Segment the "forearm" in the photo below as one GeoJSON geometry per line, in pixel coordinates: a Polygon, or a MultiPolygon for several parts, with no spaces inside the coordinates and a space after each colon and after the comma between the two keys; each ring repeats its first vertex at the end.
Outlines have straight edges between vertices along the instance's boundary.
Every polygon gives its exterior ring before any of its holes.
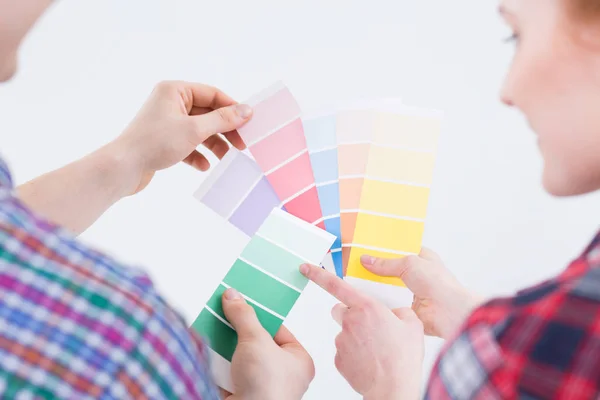
{"type": "Polygon", "coordinates": [[[32,180],[18,187],[18,194],[21,200],[32,209],[52,221],[78,234],[82,232],[98,219],[107,209],[117,201],[131,192],[131,188],[135,183],[136,175],[127,154],[115,144],[111,143],[85,157],[57,170],[50,172],[32,180]]]}
{"type": "Polygon", "coordinates": [[[412,380],[406,380],[406,376],[397,380],[403,382],[403,386],[395,386],[387,388],[375,388],[375,390],[368,394],[364,394],[363,400],[417,400],[421,399],[421,375],[415,376],[412,380]]]}

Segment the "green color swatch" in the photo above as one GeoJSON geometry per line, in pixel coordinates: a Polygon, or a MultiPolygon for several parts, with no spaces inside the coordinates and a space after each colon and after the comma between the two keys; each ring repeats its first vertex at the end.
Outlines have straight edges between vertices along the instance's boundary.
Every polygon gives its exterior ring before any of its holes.
{"type": "Polygon", "coordinates": [[[300,290],[304,289],[309,280],[299,272],[299,267],[304,261],[280,247],[260,237],[254,237],[244,250],[240,257],[270,273],[300,290]]]}
{"type": "Polygon", "coordinates": [[[269,309],[285,318],[300,295],[299,292],[289,287],[242,261],[238,259],[224,278],[223,282],[230,286],[269,309]]]}
{"type": "Polygon", "coordinates": [[[273,218],[267,218],[256,234],[261,236],[285,248],[301,257],[312,264],[318,265],[331,246],[331,242],[319,235],[308,229],[290,229],[291,224],[289,220],[281,215],[275,214],[273,218]]]}
{"type": "MultiPolygon", "coordinates": [[[[253,307],[262,326],[268,331],[271,336],[274,336],[282,325],[283,321],[279,318],[259,307],[251,302],[246,302],[253,307]]],[[[227,320],[222,307],[222,296],[226,289],[223,285],[220,285],[207,303],[207,306],[224,319],[227,320]]]]}
{"type": "Polygon", "coordinates": [[[227,360],[231,361],[237,342],[237,333],[217,318],[205,308],[204,308],[192,325],[192,329],[199,333],[207,342],[209,347],[227,360]]]}

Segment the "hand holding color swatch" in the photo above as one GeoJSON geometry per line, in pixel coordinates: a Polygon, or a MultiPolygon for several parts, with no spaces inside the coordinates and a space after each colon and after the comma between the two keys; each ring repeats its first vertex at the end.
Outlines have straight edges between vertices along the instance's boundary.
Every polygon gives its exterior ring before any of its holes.
{"type": "Polygon", "coordinates": [[[230,376],[230,364],[237,342],[237,336],[234,329],[227,321],[222,308],[221,298],[226,288],[232,287],[242,294],[254,309],[260,322],[269,333],[274,336],[304,289],[308,281],[299,271],[299,266],[304,263],[319,264],[335,240],[334,236],[279,209],[274,209],[251,240],[224,278],[191,327],[205,338],[211,350],[211,362],[214,378],[219,386],[231,392],[233,391],[230,376]]]}
{"type": "Polygon", "coordinates": [[[306,280],[297,270],[303,261],[318,265],[330,248],[336,274],[393,308],[410,304],[412,296],[399,279],[380,277],[370,273],[360,264],[360,257],[366,254],[378,257],[395,258],[420,252],[442,116],[436,112],[400,107],[397,101],[341,110],[314,118],[301,118],[300,108],[290,92],[279,82],[248,101],[255,110],[252,119],[238,130],[254,159],[234,149],[230,150],[195,194],[196,198],[249,236],[251,240],[192,326],[205,336],[215,356],[214,368],[219,384],[227,390],[230,386],[228,371],[236,342],[235,332],[225,319],[221,306],[221,296],[227,287],[233,287],[243,294],[256,310],[260,322],[271,335],[275,334],[306,285],[306,280]]]}

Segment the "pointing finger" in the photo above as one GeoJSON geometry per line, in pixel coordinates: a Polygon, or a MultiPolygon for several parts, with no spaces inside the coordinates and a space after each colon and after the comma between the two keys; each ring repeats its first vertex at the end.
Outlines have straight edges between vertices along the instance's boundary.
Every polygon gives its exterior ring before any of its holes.
{"type": "Polygon", "coordinates": [[[311,265],[305,264],[301,266],[300,271],[309,279],[349,307],[353,307],[370,301],[370,299],[346,282],[339,278],[335,275],[321,268],[311,265]]]}

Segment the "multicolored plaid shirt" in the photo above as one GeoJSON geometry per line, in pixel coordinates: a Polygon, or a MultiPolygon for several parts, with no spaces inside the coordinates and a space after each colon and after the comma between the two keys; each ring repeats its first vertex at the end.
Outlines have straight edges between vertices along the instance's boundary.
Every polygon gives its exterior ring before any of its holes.
{"type": "Polygon", "coordinates": [[[209,377],[205,349],[200,341],[189,332],[184,322],[158,295],[147,276],[139,271],[124,267],[110,258],[83,245],[67,232],[49,223],[26,208],[15,196],[8,170],[0,159],[0,399],[219,399],[218,393],[209,377]]]}
{"type": "Polygon", "coordinates": [[[514,297],[492,300],[475,311],[468,319],[455,338],[447,343],[432,373],[426,398],[434,400],[447,399],[600,399],[600,233],[585,252],[560,275],[541,284],[520,292],[514,297]]]}

